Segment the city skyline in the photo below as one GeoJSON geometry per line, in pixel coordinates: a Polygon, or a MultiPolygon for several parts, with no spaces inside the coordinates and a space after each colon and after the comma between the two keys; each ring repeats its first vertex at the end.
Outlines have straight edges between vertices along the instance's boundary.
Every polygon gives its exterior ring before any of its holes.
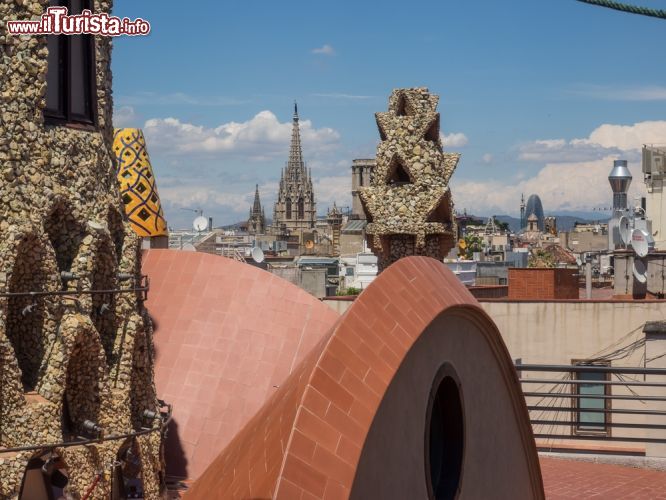
{"type": "MultiPolygon", "coordinates": [[[[666,141],[666,85],[666,70],[655,65],[663,22],[569,1],[550,4],[519,1],[501,5],[479,1],[479,9],[463,5],[430,3],[420,15],[395,16],[396,3],[354,5],[343,2],[330,9],[297,1],[288,5],[264,4],[261,8],[204,2],[200,11],[175,11],[150,0],[138,6],[118,0],[113,13],[149,19],[153,28],[149,37],[116,40],[114,57],[115,125],[143,127],[169,225],[182,228],[189,224],[189,214],[180,207],[201,208],[220,225],[245,219],[258,182],[263,204],[272,206],[278,191],[279,175],[288,158],[292,103],[299,100],[304,160],[312,169],[319,213],[337,201],[339,206],[351,205],[351,160],[373,156],[378,139],[373,113],[383,110],[393,87],[425,86],[439,96],[446,151],[463,153],[451,184],[455,208],[469,213],[518,215],[520,194],[539,194],[547,212],[587,211],[611,204],[607,179],[614,157],[627,159],[634,177],[633,196],[644,190],[640,170],[640,144],[666,141]],[[166,49],[174,63],[166,66],[160,62],[166,49]]],[[[647,6],[664,8],[665,1],[644,1],[647,6]]]]}

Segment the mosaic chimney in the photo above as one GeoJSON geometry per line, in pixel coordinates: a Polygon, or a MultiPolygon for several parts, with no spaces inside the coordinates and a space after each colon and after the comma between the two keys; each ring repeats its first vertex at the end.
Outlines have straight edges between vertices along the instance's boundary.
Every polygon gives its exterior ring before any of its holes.
{"type": "MultiPolygon", "coordinates": [[[[0,408],[0,498],[35,498],[33,492],[45,492],[57,483],[72,498],[110,498],[124,482],[137,477],[145,498],[159,498],[163,492],[162,421],[145,415],[161,415],[153,381],[152,323],[143,304],[144,296],[139,236],[130,228],[119,192],[112,142],[111,39],[102,37],[16,36],[5,34],[0,51],[0,187],[0,408]],[[93,440],[85,445],[75,443],[83,438],[93,440]],[[72,72],[59,71],[67,63],[72,72]]],[[[0,0],[0,20],[36,19],[50,3],[0,0]]],[[[111,2],[90,1],[93,12],[111,12],[111,2]]]]}
{"type": "Polygon", "coordinates": [[[455,244],[456,231],[450,190],[448,184],[460,158],[460,154],[443,152],[439,128],[440,116],[436,109],[439,97],[429,93],[427,88],[394,89],[389,99],[388,112],[375,113],[381,141],[377,148],[376,165],[370,187],[360,188],[360,196],[368,222],[366,236],[369,246],[378,257],[379,272],[402,257],[413,255],[429,256],[441,261],[455,244]]]}

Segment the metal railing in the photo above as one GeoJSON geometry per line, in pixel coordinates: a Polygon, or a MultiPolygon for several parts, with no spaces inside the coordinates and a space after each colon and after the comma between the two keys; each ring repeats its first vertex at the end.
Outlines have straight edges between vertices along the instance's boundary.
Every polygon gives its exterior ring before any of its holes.
{"type": "Polygon", "coordinates": [[[616,367],[604,364],[545,365],[516,363],[516,367],[526,401],[535,439],[540,440],[539,448],[550,447],[554,441],[564,445],[569,440],[601,441],[624,443],[666,443],[666,369],[637,367],[616,367]],[[550,445],[544,447],[543,441],[550,445]]]}

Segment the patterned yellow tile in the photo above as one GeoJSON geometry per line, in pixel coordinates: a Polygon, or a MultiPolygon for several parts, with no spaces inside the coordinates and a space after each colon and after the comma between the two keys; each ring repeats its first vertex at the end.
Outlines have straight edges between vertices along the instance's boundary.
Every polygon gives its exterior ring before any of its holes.
{"type": "Polygon", "coordinates": [[[142,237],[167,235],[167,226],[163,213],[150,160],[146,148],[146,143],[142,130],[133,128],[121,128],[114,131],[113,149],[117,159],[118,165],[117,177],[120,185],[120,193],[125,205],[125,209],[134,231],[142,237]]]}

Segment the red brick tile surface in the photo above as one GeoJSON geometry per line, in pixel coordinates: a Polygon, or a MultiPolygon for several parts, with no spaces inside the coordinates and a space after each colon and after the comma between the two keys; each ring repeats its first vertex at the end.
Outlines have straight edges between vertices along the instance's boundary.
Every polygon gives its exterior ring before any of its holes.
{"type": "Polygon", "coordinates": [[[168,250],[149,250],[143,256],[143,272],[149,276],[150,286],[147,308],[154,322],[156,359],[155,376],[158,396],[174,405],[174,426],[169,432],[166,453],[168,475],[195,479],[271,396],[312,348],[330,329],[339,318],[335,312],[303,290],[280,278],[255,267],[222,257],[203,253],[168,250]]]}
{"type": "Polygon", "coordinates": [[[623,499],[666,499],[666,472],[596,463],[540,457],[543,481],[547,500],[584,499],[602,499],[606,500],[623,499]]]}
{"type": "MultiPolygon", "coordinates": [[[[275,393],[211,464],[193,485],[186,498],[191,499],[240,498],[270,498],[290,500],[348,498],[368,431],[386,390],[409,350],[434,318],[451,307],[473,312],[476,320],[493,325],[473,297],[447,268],[433,259],[418,257],[401,259],[382,273],[358,298],[350,309],[318,343],[275,393]]],[[[530,455],[531,480],[536,499],[540,497],[541,482],[535,448],[528,430],[520,437],[530,455]]],[[[526,410],[522,416],[524,429],[529,429],[526,410]]]]}
{"type": "Polygon", "coordinates": [[[508,278],[508,299],[513,300],[517,299],[536,300],[569,299],[579,299],[579,294],[577,270],[558,268],[510,268],[508,278]]]}

